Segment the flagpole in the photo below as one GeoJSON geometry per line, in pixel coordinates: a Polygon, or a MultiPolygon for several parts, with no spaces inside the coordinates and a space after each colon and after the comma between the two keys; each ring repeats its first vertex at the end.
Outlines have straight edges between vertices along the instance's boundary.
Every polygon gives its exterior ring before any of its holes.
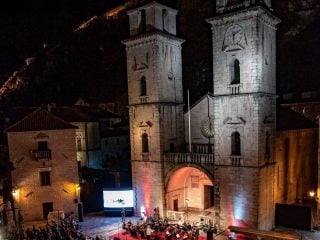
{"type": "Polygon", "coordinates": [[[188,104],[188,129],[189,135],[188,133],[189,137],[189,151],[191,154],[191,124],[190,109],[190,102],[189,89],[187,90],[188,104]]]}

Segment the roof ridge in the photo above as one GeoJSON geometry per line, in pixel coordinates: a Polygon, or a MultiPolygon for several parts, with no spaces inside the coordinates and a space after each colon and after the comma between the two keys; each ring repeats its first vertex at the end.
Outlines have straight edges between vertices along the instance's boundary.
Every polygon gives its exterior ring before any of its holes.
{"type": "Polygon", "coordinates": [[[66,129],[69,128],[78,128],[69,122],[59,117],[47,110],[42,108],[43,107],[38,107],[38,108],[18,121],[12,125],[5,129],[5,132],[14,131],[20,131],[41,130],[66,129]],[[41,122],[37,122],[33,120],[38,119],[42,120],[41,122]],[[20,126],[21,124],[20,129],[19,128],[19,124],[20,126]],[[14,129],[17,128],[17,130],[14,129]],[[36,129],[31,129],[34,128],[36,129]]]}

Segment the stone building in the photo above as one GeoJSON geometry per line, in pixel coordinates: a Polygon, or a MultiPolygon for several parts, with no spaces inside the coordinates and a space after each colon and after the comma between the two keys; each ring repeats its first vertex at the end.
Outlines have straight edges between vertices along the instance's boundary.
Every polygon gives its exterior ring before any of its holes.
{"type": "Polygon", "coordinates": [[[135,209],[136,213],[152,214],[152,210],[158,207],[162,215],[177,214],[185,219],[197,221],[207,218],[223,229],[230,225],[246,226],[269,230],[275,226],[275,203],[299,203],[310,189],[318,189],[317,177],[318,173],[317,151],[318,147],[318,126],[289,108],[277,107],[276,96],[276,34],[277,24],[281,22],[272,12],[271,1],[258,1],[216,0],[216,16],[206,20],[212,28],[213,94],[204,95],[187,113],[183,113],[181,57],[181,46],[184,41],[176,36],[176,10],[154,2],[129,11],[130,38],[122,42],[126,45],[127,59],[128,85],[132,171],[136,202],[135,209]],[[197,212],[198,219],[187,219],[190,211],[197,212]]]}
{"type": "Polygon", "coordinates": [[[75,142],[76,132],[77,127],[57,117],[44,109],[39,108],[11,126],[7,130],[9,153],[10,158],[15,168],[12,174],[12,181],[14,198],[16,207],[21,210],[25,221],[43,220],[47,217],[48,212],[55,210],[63,211],[67,214],[72,212],[77,213],[78,209],[79,195],[79,178],[77,164],[77,154],[75,142]]]}

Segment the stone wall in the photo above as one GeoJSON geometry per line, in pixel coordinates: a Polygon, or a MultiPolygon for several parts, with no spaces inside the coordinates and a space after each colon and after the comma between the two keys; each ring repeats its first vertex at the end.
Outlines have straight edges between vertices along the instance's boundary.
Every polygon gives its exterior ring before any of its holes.
{"type": "Polygon", "coordinates": [[[159,207],[160,216],[164,216],[164,210],[165,204],[164,200],[163,171],[163,167],[161,162],[155,162],[137,161],[133,160],[132,163],[132,170],[133,182],[135,198],[135,208],[134,210],[136,215],[141,215],[143,212],[148,215],[153,214],[153,208],[159,207]]]}
{"type": "Polygon", "coordinates": [[[317,150],[318,142],[318,129],[303,129],[301,130],[295,130],[279,132],[277,133],[276,152],[276,159],[277,163],[276,174],[276,190],[275,203],[285,203],[289,204],[298,203],[302,203],[303,196],[308,194],[309,190],[317,190],[318,160],[318,154],[317,150]]]}
{"type": "MultiPolygon", "coordinates": [[[[209,142],[209,138],[204,135],[202,131],[206,133],[209,131],[212,126],[212,134],[214,128],[213,124],[209,127],[208,125],[209,121],[208,116],[209,116],[213,123],[214,116],[213,115],[213,100],[210,95],[206,95],[190,109],[190,115],[191,137],[191,144],[208,144],[209,142]]],[[[188,143],[189,141],[189,112],[184,113],[185,136],[185,142],[188,143]]],[[[211,136],[210,143],[213,144],[213,138],[211,136]]]]}
{"type": "Polygon", "coordinates": [[[220,194],[220,206],[221,210],[220,214],[220,227],[224,229],[231,225],[254,227],[258,227],[258,210],[259,182],[257,181],[259,178],[259,169],[255,168],[249,168],[233,167],[219,167],[215,173],[216,179],[219,184],[220,194]]]}
{"type": "Polygon", "coordinates": [[[40,132],[47,136],[48,146],[52,155],[51,160],[40,160],[36,161],[32,155],[32,151],[38,149],[36,137],[40,131],[19,132],[8,132],[8,140],[10,159],[13,162],[15,169],[12,173],[12,182],[15,187],[16,191],[15,199],[17,207],[21,208],[25,221],[32,221],[44,219],[42,203],[53,202],[53,210],[60,210],[66,213],[72,212],[77,213],[77,202],[79,198],[77,186],[79,182],[76,153],[75,138],[75,130],[51,130],[40,132]],[[50,171],[51,186],[40,186],[40,171],[50,171]]]}

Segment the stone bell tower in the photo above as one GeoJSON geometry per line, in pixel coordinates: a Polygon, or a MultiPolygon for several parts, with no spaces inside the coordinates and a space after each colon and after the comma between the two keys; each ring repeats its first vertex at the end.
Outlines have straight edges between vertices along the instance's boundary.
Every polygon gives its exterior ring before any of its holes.
{"type": "Polygon", "coordinates": [[[131,156],[132,167],[133,185],[135,192],[135,214],[151,214],[154,208],[158,207],[162,216],[165,210],[163,156],[164,152],[180,147],[184,138],[183,123],[183,106],[182,73],[181,45],[184,41],[176,37],[176,19],[177,11],[164,5],[153,2],[141,7],[128,11],[130,30],[130,38],[122,42],[126,45],[127,59],[128,87],[130,128],[131,156]]]}
{"type": "Polygon", "coordinates": [[[262,229],[269,229],[273,228],[274,212],[274,152],[275,124],[276,114],[276,25],[280,22],[278,18],[274,16],[270,7],[270,1],[246,0],[216,0],[216,16],[207,20],[212,26],[213,57],[214,113],[214,146],[216,170],[215,175],[218,186],[221,214],[220,219],[221,227],[232,225],[255,227],[262,229]]]}

